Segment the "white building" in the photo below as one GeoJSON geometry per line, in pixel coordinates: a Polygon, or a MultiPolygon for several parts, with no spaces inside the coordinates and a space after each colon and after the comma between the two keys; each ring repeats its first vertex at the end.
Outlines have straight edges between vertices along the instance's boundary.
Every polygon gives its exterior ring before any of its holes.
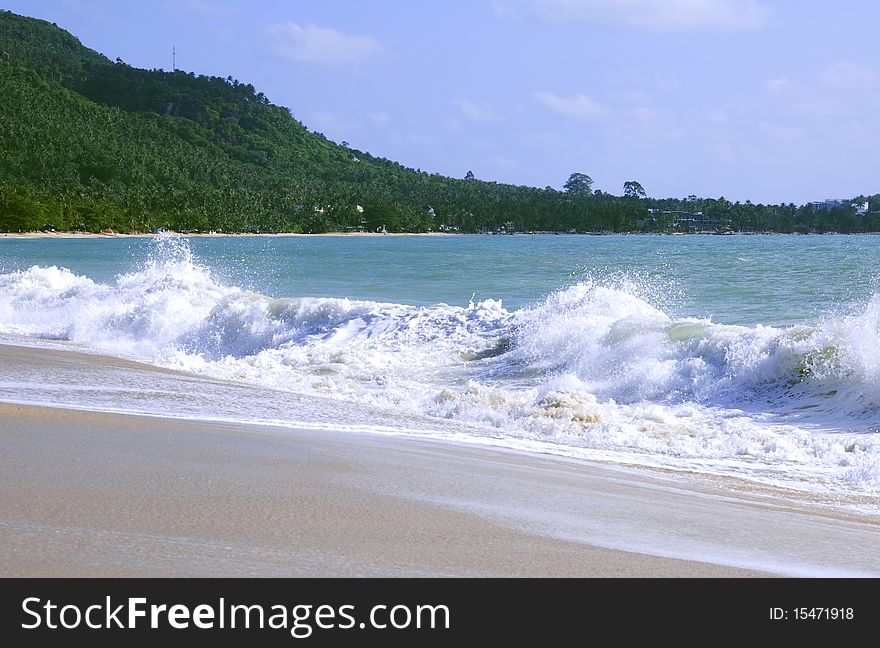
{"type": "MultiPolygon", "coordinates": [[[[826,199],[823,201],[814,201],[809,204],[813,207],[814,211],[831,211],[832,209],[844,207],[848,204],[844,199],[826,199]]],[[[868,213],[869,209],[869,205],[867,200],[860,202],[849,203],[849,205],[857,215],[863,215],[868,213]]]]}

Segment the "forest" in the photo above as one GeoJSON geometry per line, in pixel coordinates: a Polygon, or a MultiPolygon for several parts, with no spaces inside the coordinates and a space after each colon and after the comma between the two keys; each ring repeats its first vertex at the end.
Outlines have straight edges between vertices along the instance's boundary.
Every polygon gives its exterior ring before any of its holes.
{"type": "Polygon", "coordinates": [[[721,198],[651,198],[635,179],[624,184],[621,196],[594,189],[588,174],[579,171],[560,179],[562,190],[510,185],[477,179],[469,171],[459,179],[431,174],[331,141],[298,122],[287,108],[275,105],[250,84],[233,79],[195,75],[191,72],[138,69],[84,47],[76,37],[52,24],[0,10],[0,231],[150,232],[161,228],[184,232],[293,232],[310,233],[354,231],[423,232],[714,232],[880,232],[880,195],[858,196],[830,208],[789,204],[770,205],[734,202],[721,198]],[[851,204],[868,202],[869,210],[859,214],[851,204]]]}

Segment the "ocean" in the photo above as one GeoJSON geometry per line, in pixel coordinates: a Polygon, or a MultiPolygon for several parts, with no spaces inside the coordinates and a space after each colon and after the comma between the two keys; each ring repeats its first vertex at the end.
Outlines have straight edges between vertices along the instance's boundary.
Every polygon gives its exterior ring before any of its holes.
{"type": "Polygon", "coordinates": [[[831,504],[845,500],[876,511],[880,492],[880,292],[876,236],[379,236],[230,236],[186,238],[164,233],[154,238],[0,238],[0,343],[120,357],[177,372],[95,371],[84,376],[60,365],[0,375],[0,400],[89,409],[424,436],[716,477],[732,477],[788,489],[831,504]]]}

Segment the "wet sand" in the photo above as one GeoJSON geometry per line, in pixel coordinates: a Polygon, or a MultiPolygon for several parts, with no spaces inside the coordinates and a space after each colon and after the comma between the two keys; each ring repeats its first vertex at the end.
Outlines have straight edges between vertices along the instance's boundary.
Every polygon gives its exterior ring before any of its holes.
{"type": "Polygon", "coordinates": [[[764,499],[627,470],[550,457],[403,437],[180,420],[0,404],[0,576],[657,576],[686,577],[878,573],[877,524],[811,512],[764,499]],[[693,539],[694,557],[668,557],[683,533],[693,539]]]}

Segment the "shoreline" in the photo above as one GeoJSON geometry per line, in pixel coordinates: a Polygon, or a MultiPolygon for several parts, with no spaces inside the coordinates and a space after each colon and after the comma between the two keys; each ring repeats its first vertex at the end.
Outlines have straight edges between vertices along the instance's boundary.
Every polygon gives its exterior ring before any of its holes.
{"type": "MultiPolygon", "coordinates": [[[[347,430],[307,423],[285,426],[164,417],[0,402],[0,576],[617,576],[630,577],[880,576],[880,557],[875,550],[880,533],[880,521],[731,482],[515,450],[407,435],[387,436],[356,428],[347,430]]],[[[107,366],[116,377],[130,373],[135,383],[149,367],[109,358],[7,346],[0,360],[0,369],[42,372],[62,361],[78,372],[107,366]]],[[[246,391],[228,391],[229,397],[246,397],[246,391]]],[[[179,375],[189,383],[199,383],[199,377],[179,375]]]]}
{"type": "MultiPolygon", "coordinates": [[[[326,237],[330,236],[361,237],[406,236],[445,236],[453,234],[443,232],[411,233],[403,232],[399,233],[389,232],[383,233],[361,232],[332,232],[311,234],[287,232],[275,233],[231,233],[213,232],[181,233],[169,230],[165,234],[183,237],[204,237],[219,238],[228,237],[232,238],[239,237],[326,237]]],[[[117,232],[109,233],[71,232],[16,232],[18,233],[0,233],[0,238],[31,239],[102,239],[125,238],[153,238],[160,235],[160,233],[123,233],[117,232]]]]}
{"type": "MultiPolygon", "coordinates": [[[[312,234],[287,232],[271,233],[225,233],[211,232],[181,233],[168,230],[167,234],[188,238],[285,237],[385,237],[438,237],[479,236],[504,238],[510,236],[562,236],[566,237],[593,236],[658,236],[662,237],[725,236],[797,236],[880,236],[880,232],[863,232],[848,234],[842,234],[838,232],[816,233],[746,232],[734,232],[723,234],[712,232],[648,232],[576,232],[578,233],[545,231],[539,232],[517,232],[508,234],[500,233],[428,232],[417,233],[409,232],[329,232],[312,234]]],[[[40,231],[38,232],[8,232],[0,233],[0,239],[104,239],[127,238],[155,238],[160,233],[128,233],[50,232],[40,231]]]]}

